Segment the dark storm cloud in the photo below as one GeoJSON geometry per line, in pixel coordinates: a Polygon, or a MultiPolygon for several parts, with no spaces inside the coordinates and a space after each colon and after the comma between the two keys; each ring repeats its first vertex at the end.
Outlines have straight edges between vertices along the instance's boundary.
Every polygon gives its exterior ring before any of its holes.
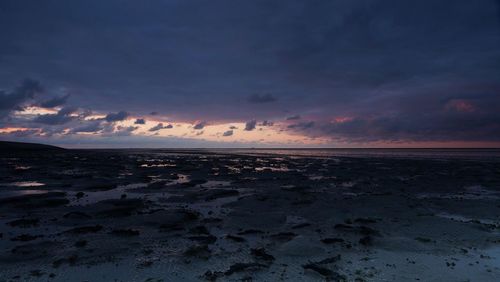
{"type": "MultiPolygon", "coordinates": [[[[497,87],[500,74],[500,9],[498,0],[386,1],[359,0],[327,1],[155,1],[145,5],[132,0],[86,1],[8,1],[0,1],[0,86],[7,86],[27,75],[39,77],[51,88],[65,87],[72,90],[71,102],[78,107],[89,107],[100,113],[127,111],[144,115],[154,112],[167,112],[173,117],[186,121],[195,120],[241,122],[257,117],[267,120],[278,120],[288,113],[301,113],[305,120],[314,120],[317,124],[307,132],[339,132],[351,137],[348,124],[367,123],[381,130],[364,130],[373,138],[397,138],[403,136],[438,138],[486,139],[496,137],[491,129],[497,126],[494,113],[486,107],[490,98],[480,89],[497,87]],[[464,133],[451,134],[463,118],[452,116],[452,111],[468,109],[468,122],[461,124],[464,133]],[[354,118],[345,125],[330,124],[331,119],[347,116],[354,118]],[[482,122],[483,133],[475,134],[475,128],[464,127],[482,122]],[[458,95],[455,88],[472,90],[468,93],[458,95]],[[476,106],[471,108],[459,101],[466,99],[476,106]],[[411,105],[400,105],[403,100],[412,100],[411,105]]],[[[14,91],[0,93],[0,116],[32,99],[32,95],[13,95],[14,91]]],[[[499,95],[494,90],[488,95],[499,95]]]]}
{"type": "Polygon", "coordinates": [[[67,123],[71,121],[76,118],[75,117],[71,115],[76,112],[78,108],[70,107],[65,107],[60,110],[55,114],[48,114],[38,115],[32,122],[39,123],[50,125],[56,125],[63,124],[67,123]]]}
{"type": "Polygon", "coordinates": [[[246,122],[244,131],[245,130],[248,131],[251,131],[255,129],[256,125],[256,120],[253,120],[246,122]]]}
{"type": "Polygon", "coordinates": [[[135,119],[137,120],[133,123],[136,124],[141,124],[141,125],[145,124],[145,119],[135,119]]]}
{"type": "Polygon", "coordinates": [[[58,97],[54,97],[48,100],[46,100],[40,103],[39,106],[45,108],[52,108],[66,104],[67,100],[70,96],[69,94],[58,97]]]}
{"type": "Polygon", "coordinates": [[[113,122],[122,121],[126,119],[130,114],[124,111],[122,111],[115,113],[111,113],[107,114],[105,118],[104,119],[108,122],[113,122]]]}
{"type": "Polygon", "coordinates": [[[233,134],[233,130],[227,130],[229,131],[225,131],[223,134],[224,137],[232,136],[233,134]]]}
{"type": "Polygon", "coordinates": [[[275,102],[277,99],[275,97],[270,94],[254,94],[248,97],[248,101],[251,103],[258,103],[256,104],[275,102]]]}
{"type": "Polygon", "coordinates": [[[9,111],[21,109],[24,103],[34,98],[36,94],[44,91],[39,82],[31,79],[26,79],[11,92],[5,92],[0,89],[0,117],[7,115],[9,111]]]}

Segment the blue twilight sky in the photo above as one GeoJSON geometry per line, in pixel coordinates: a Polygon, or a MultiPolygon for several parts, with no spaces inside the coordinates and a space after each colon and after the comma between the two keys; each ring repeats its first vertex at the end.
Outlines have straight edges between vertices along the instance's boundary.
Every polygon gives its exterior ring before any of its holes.
{"type": "Polygon", "coordinates": [[[296,146],[352,146],[445,145],[500,146],[500,0],[430,0],[416,1],[382,0],[243,1],[235,0],[165,1],[97,0],[75,1],[25,0],[1,0],[0,5],[0,140],[33,141],[79,147],[168,146],[296,146]]]}

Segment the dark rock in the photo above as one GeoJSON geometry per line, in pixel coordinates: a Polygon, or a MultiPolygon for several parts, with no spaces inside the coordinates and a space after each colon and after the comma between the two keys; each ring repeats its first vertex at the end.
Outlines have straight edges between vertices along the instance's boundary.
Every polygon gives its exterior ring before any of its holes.
{"type": "Polygon", "coordinates": [[[335,263],[342,259],[340,257],[342,256],[338,255],[333,257],[327,258],[317,262],[313,262],[303,265],[304,270],[311,270],[319,274],[329,281],[347,281],[346,277],[336,272],[322,266],[322,265],[335,263]]]}
{"type": "Polygon", "coordinates": [[[206,244],[212,244],[216,242],[217,239],[218,238],[212,235],[208,235],[206,236],[194,236],[188,237],[188,239],[199,242],[199,243],[206,244]]]}
{"type": "Polygon", "coordinates": [[[343,243],[345,240],[341,238],[323,238],[325,239],[321,239],[321,242],[326,244],[343,243]]]}
{"type": "Polygon", "coordinates": [[[127,237],[135,236],[139,236],[140,235],[140,231],[139,230],[131,229],[115,229],[110,232],[110,234],[118,236],[127,237]]]}
{"type": "Polygon", "coordinates": [[[107,183],[94,183],[96,184],[92,184],[86,187],[85,190],[94,192],[105,191],[111,190],[116,188],[118,186],[117,184],[107,183]]]}
{"type": "Polygon", "coordinates": [[[195,187],[195,186],[203,184],[207,182],[207,180],[203,179],[195,179],[188,182],[180,184],[185,187],[195,187]]]}
{"type": "Polygon", "coordinates": [[[68,264],[72,266],[75,265],[78,259],[78,257],[77,255],[73,255],[66,258],[63,258],[55,260],[52,264],[53,268],[57,268],[59,267],[63,264],[68,264]]]}
{"type": "Polygon", "coordinates": [[[191,257],[195,257],[199,258],[208,259],[209,258],[211,254],[211,250],[208,247],[208,245],[195,245],[190,247],[184,252],[185,257],[186,256],[191,257]]]}
{"type": "Polygon", "coordinates": [[[359,241],[359,243],[365,246],[369,246],[373,245],[373,238],[370,236],[366,236],[362,237],[359,241]]]}
{"type": "Polygon", "coordinates": [[[420,237],[416,237],[415,240],[423,243],[429,243],[433,242],[433,240],[428,238],[420,237]]]}
{"type": "Polygon", "coordinates": [[[9,222],[7,224],[13,227],[17,227],[24,228],[34,227],[38,226],[40,220],[37,218],[26,218],[24,219],[20,219],[9,222]]]}
{"type": "Polygon", "coordinates": [[[367,235],[380,235],[379,231],[376,230],[372,228],[364,226],[360,226],[358,229],[360,234],[367,235]]]}
{"type": "Polygon", "coordinates": [[[85,240],[78,240],[80,241],[76,241],[74,245],[74,246],[79,248],[84,247],[86,246],[88,242],[85,240]]]}
{"type": "Polygon", "coordinates": [[[376,219],[370,218],[358,218],[354,220],[356,223],[365,224],[376,223],[377,221],[376,219]]]}
{"type": "Polygon", "coordinates": [[[298,224],[291,227],[293,229],[298,229],[310,226],[312,225],[308,223],[300,223],[302,224],[298,224]]]}
{"type": "Polygon", "coordinates": [[[311,270],[319,274],[329,281],[347,281],[346,277],[336,272],[321,266],[314,264],[307,264],[302,267],[306,270],[311,270]]]}
{"type": "Polygon", "coordinates": [[[197,226],[195,227],[190,229],[189,232],[193,234],[197,234],[208,235],[210,234],[208,230],[205,226],[197,226]]]}
{"type": "Polygon", "coordinates": [[[94,205],[97,210],[96,215],[103,217],[122,217],[129,216],[145,207],[143,200],[139,199],[109,199],[111,200],[106,200],[99,202],[94,205]]]}
{"type": "Polygon", "coordinates": [[[80,234],[95,233],[101,231],[103,228],[104,227],[100,225],[96,225],[94,226],[85,226],[73,228],[66,231],[63,233],[80,234]]]}
{"type": "Polygon", "coordinates": [[[225,274],[222,272],[217,272],[207,271],[203,274],[203,278],[208,281],[215,281],[219,278],[223,276],[225,274]]]}
{"type": "Polygon", "coordinates": [[[67,204],[70,202],[65,197],[67,193],[61,192],[47,192],[47,193],[27,195],[18,196],[0,199],[0,207],[10,207],[22,209],[33,209],[50,208],[62,206],[67,204]]]}
{"type": "Polygon", "coordinates": [[[89,219],[93,218],[89,215],[83,212],[79,212],[77,211],[75,212],[71,212],[67,213],[62,217],[69,219],[79,219],[77,220],[85,219],[89,219]]]}
{"type": "Polygon", "coordinates": [[[270,236],[272,239],[280,241],[285,241],[283,242],[289,241],[291,240],[297,236],[298,235],[292,232],[279,232],[281,233],[274,234],[270,236]]]}
{"type": "Polygon", "coordinates": [[[270,261],[270,262],[275,260],[275,257],[267,253],[264,248],[258,248],[254,249],[251,249],[251,254],[258,259],[261,259],[266,261],[270,261]]]}
{"type": "Polygon", "coordinates": [[[349,231],[354,229],[354,227],[350,225],[342,224],[337,224],[333,227],[336,229],[341,230],[349,230],[349,231]]]}
{"type": "Polygon", "coordinates": [[[245,238],[233,235],[226,235],[226,238],[233,241],[238,242],[245,242],[246,240],[245,238]]]}
{"type": "Polygon", "coordinates": [[[32,270],[31,272],[30,270],[30,275],[34,277],[40,277],[44,275],[44,273],[40,270],[32,270]]]}
{"type": "Polygon", "coordinates": [[[35,240],[35,239],[44,237],[42,236],[44,235],[38,235],[34,236],[29,234],[23,234],[12,238],[11,241],[22,241],[22,242],[35,240]]]}
{"type": "Polygon", "coordinates": [[[214,200],[219,198],[230,197],[238,196],[239,194],[240,193],[236,190],[222,189],[210,189],[205,197],[205,200],[208,201],[214,200]]]}
{"type": "Polygon", "coordinates": [[[236,233],[239,235],[246,235],[259,234],[263,234],[264,232],[260,230],[254,229],[249,229],[236,233]]]}
{"type": "Polygon", "coordinates": [[[257,263],[236,263],[232,265],[231,265],[229,269],[223,273],[227,276],[231,275],[234,273],[241,272],[245,271],[258,269],[261,268],[265,268],[269,266],[263,264],[257,263]]]}
{"type": "Polygon", "coordinates": [[[314,262],[314,264],[321,265],[325,264],[329,264],[337,262],[341,260],[341,256],[340,254],[338,255],[333,257],[327,258],[317,262],[314,262]]]}
{"type": "Polygon", "coordinates": [[[353,232],[358,233],[362,235],[380,235],[379,231],[376,230],[372,228],[364,226],[354,226],[343,224],[336,224],[334,227],[335,229],[340,230],[347,232],[353,232]]]}

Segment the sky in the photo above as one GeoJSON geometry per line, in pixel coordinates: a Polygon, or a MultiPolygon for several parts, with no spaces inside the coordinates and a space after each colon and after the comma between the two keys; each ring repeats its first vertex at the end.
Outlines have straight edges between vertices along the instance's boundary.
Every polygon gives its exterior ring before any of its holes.
{"type": "Polygon", "coordinates": [[[141,147],[500,147],[500,0],[431,0],[411,1],[389,0],[296,1],[184,0],[175,1],[89,0],[62,1],[52,0],[1,0],[0,5],[0,140],[38,142],[69,147],[95,148],[141,147]]]}

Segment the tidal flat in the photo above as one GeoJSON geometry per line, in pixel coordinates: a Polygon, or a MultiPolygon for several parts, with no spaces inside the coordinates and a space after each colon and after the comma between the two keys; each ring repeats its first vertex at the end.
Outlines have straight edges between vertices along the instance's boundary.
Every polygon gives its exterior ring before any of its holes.
{"type": "Polygon", "coordinates": [[[425,157],[396,155],[370,156],[286,154],[269,151],[255,153],[217,150],[70,150],[21,152],[0,152],[0,281],[357,281],[500,281],[500,158],[425,157]]]}

